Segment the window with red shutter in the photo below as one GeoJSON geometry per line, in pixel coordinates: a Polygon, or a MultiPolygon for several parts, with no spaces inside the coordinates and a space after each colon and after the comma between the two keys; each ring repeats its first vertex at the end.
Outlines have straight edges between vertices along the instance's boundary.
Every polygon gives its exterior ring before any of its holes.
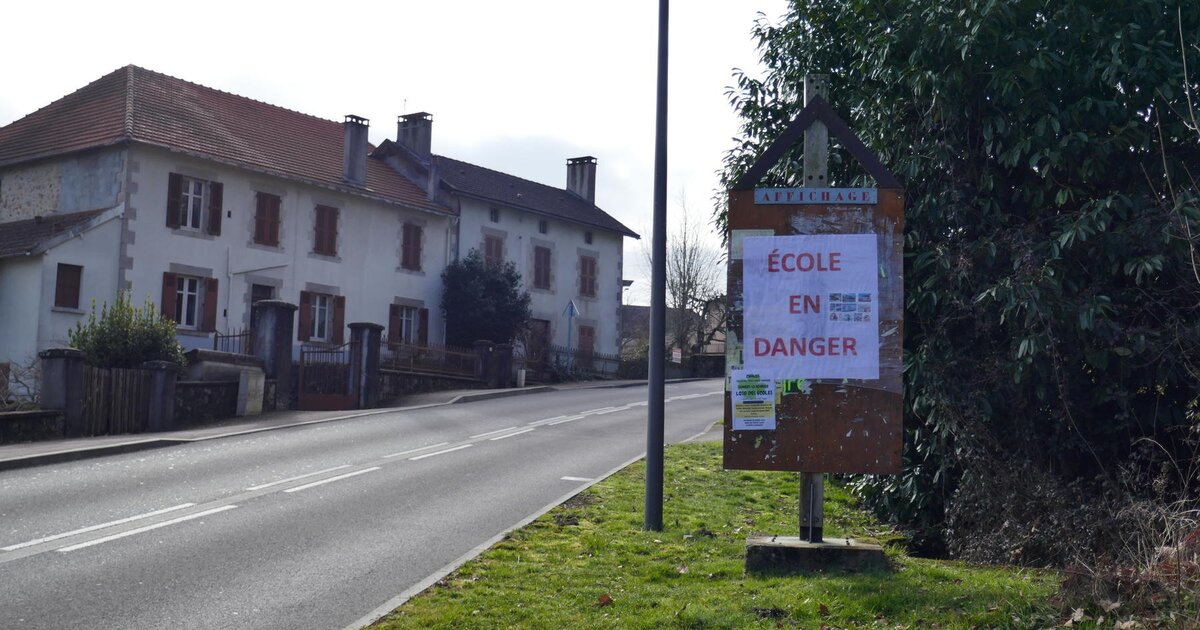
{"type": "Polygon", "coordinates": [[[504,259],[503,252],[503,238],[493,235],[485,235],[484,243],[485,255],[485,261],[487,264],[498,265],[502,263],[504,259]]]}
{"type": "Polygon", "coordinates": [[[408,270],[421,271],[421,247],[422,229],[421,225],[410,223],[403,224],[402,241],[401,267],[408,270]]]}
{"type": "Polygon", "coordinates": [[[316,215],[314,224],[314,253],[322,255],[337,256],[337,230],[338,208],[319,205],[316,208],[316,215]]]}
{"type": "Polygon", "coordinates": [[[588,256],[581,256],[580,261],[580,295],[586,297],[596,297],[596,258],[588,256]]]}
{"type": "Polygon", "coordinates": [[[79,305],[82,270],[82,266],[60,263],[57,266],[55,301],[55,307],[78,309],[79,305]]]}
{"type": "Polygon", "coordinates": [[[280,209],[281,201],[277,195],[259,192],[256,196],[254,243],[270,246],[279,246],[280,209]]]}
{"type": "Polygon", "coordinates": [[[541,246],[536,246],[534,250],[534,288],[548,290],[551,288],[551,252],[550,248],[541,246]]]}

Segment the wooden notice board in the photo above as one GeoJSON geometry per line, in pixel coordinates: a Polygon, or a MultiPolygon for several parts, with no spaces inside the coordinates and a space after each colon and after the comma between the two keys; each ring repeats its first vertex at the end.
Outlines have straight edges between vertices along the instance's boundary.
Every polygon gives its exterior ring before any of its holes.
{"type": "MultiPolygon", "coordinates": [[[[821,196],[810,194],[793,204],[776,190],[748,189],[728,191],[728,290],[729,324],[727,339],[724,444],[724,467],[730,469],[883,474],[900,472],[902,441],[903,250],[903,190],[897,187],[870,189],[871,195],[838,195],[836,191],[823,202],[821,196]],[[743,255],[746,239],[758,237],[757,244],[767,243],[761,237],[797,235],[873,235],[877,254],[878,273],[877,296],[872,299],[873,312],[866,314],[878,328],[878,349],[848,346],[856,355],[878,351],[878,378],[803,378],[804,374],[770,373],[775,389],[774,429],[735,430],[730,374],[744,367],[747,354],[756,352],[753,339],[746,340],[743,296],[746,271],[762,273],[761,264],[748,270],[743,255]]],[[[804,305],[798,296],[789,304],[798,311],[802,306],[828,317],[840,316],[829,309],[841,306],[839,294],[825,294],[804,305]]],[[[769,353],[773,342],[760,337],[757,351],[769,353]]],[[[801,259],[794,257],[783,262],[795,269],[801,259]]],[[[824,264],[819,257],[806,259],[812,267],[824,264]]],[[[778,271],[780,258],[772,258],[772,269],[778,271]]],[[[844,351],[846,347],[824,349],[820,352],[844,351]]]]}

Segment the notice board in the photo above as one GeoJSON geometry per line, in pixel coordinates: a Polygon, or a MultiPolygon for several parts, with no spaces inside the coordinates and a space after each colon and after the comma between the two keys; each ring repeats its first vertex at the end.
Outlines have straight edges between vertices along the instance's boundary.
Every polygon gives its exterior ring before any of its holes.
{"type": "Polygon", "coordinates": [[[870,189],[735,189],[728,192],[728,309],[724,443],[724,467],[732,469],[884,474],[900,472],[902,441],[903,247],[903,190],[899,187],[870,189]]]}

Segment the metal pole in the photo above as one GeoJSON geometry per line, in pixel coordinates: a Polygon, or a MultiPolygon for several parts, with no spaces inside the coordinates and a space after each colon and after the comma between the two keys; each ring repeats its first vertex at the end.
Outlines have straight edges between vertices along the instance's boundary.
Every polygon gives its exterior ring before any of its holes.
{"type": "Polygon", "coordinates": [[[649,349],[648,400],[645,506],[644,530],[662,531],[663,488],[664,405],[665,387],[664,379],[666,255],[667,113],[668,28],[669,0],[659,0],[658,60],[653,215],[651,305],[649,349]]]}

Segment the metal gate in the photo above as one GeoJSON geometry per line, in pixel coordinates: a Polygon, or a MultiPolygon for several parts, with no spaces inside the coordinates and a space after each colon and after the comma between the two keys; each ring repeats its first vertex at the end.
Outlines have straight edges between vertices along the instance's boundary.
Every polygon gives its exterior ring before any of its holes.
{"type": "Polygon", "coordinates": [[[302,410],[317,410],[321,411],[354,409],[356,405],[357,392],[352,383],[352,362],[357,353],[357,345],[355,341],[338,346],[332,347],[302,346],[300,352],[298,383],[298,407],[302,410]]]}

